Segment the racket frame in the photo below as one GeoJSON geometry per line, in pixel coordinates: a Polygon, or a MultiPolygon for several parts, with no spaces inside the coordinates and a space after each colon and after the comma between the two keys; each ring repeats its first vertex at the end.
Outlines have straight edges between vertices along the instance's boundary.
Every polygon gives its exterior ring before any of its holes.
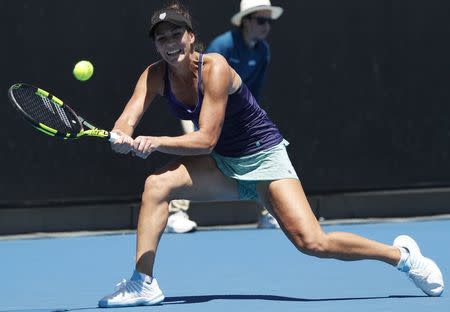
{"type": "Polygon", "coordinates": [[[26,83],[16,83],[9,88],[8,93],[8,97],[13,105],[25,118],[34,128],[47,135],[61,138],[66,140],[69,139],[77,139],[84,136],[95,137],[107,139],[113,142],[118,138],[118,135],[96,127],[77,114],[71,107],[65,104],[62,100],[50,93],[42,89],[26,83]],[[21,106],[14,96],[13,92],[14,90],[22,87],[22,86],[31,87],[37,95],[48,98],[53,103],[68,110],[77,118],[82,130],[78,132],[68,133],[70,132],[64,133],[50,127],[42,123],[37,121],[28,114],[21,106]]]}

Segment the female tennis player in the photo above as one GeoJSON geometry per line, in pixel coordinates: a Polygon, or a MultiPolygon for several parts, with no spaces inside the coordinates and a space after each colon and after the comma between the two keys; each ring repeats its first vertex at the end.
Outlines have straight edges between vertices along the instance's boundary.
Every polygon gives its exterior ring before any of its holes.
{"type": "Polygon", "coordinates": [[[439,296],[443,290],[443,278],[438,266],[430,259],[423,256],[414,240],[408,236],[401,235],[395,239],[392,246],[373,241],[350,233],[325,233],[316,219],[308,202],[299,180],[286,152],[286,142],[274,124],[260,107],[239,76],[219,54],[201,54],[194,49],[196,39],[188,11],[176,4],[157,11],[152,17],[149,35],[153,40],[161,59],[147,68],[140,76],[132,96],[115,124],[113,131],[121,137],[111,146],[114,151],[124,154],[131,152],[140,157],[146,158],[155,151],[183,156],[148,177],[145,183],[137,229],[136,265],[131,279],[121,283],[118,290],[99,301],[99,307],[113,307],[158,304],[165,298],[153,274],[153,267],[158,244],[167,222],[169,200],[183,198],[198,201],[250,199],[260,200],[277,219],[287,238],[303,253],[320,258],[332,258],[349,261],[367,259],[380,260],[406,272],[418,287],[428,295],[439,296]],[[157,94],[164,96],[176,117],[193,121],[197,131],[176,137],[162,136],[139,136],[133,139],[133,131],[157,94]]]}

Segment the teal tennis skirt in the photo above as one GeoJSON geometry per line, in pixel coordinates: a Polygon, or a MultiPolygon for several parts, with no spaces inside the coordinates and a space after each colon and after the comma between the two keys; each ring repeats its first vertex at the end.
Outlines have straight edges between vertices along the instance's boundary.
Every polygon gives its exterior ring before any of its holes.
{"type": "Polygon", "coordinates": [[[226,157],[213,152],[211,155],[215,161],[220,171],[225,175],[238,181],[239,194],[241,200],[256,200],[258,197],[256,190],[257,183],[263,181],[271,181],[283,179],[299,179],[286,151],[286,146],[290,144],[285,140],[281,143],[271,148],[254,154],[241,157],[226,157]]]}

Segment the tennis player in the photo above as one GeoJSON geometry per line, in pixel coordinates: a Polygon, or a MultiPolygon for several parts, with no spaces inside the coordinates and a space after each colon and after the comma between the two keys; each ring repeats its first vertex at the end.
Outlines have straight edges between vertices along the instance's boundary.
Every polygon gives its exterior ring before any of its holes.
{"type": "Polygon", "coordinates": [[[114,151],[124,154],[132,152],[137,156],[145,159],[155,151],[183,156],[176,161],[149,176],[145,183],[137,229],[136,264],[131,278],[119,284],[119,289],[99,301],[99,307],[114,307],[158,304],[165,298],[152,272],[158,244],[168,219],[168,201],[179,198],[194,200],[220,200],[259,199],[277,219],[287,238],[303,253],[320,258],[333,258],[347,261],[369,259],[382,261],[393,266],[406,273],[419,288],[429,296],[439,296],[445,287],[440,269],[431,259],[422,256],[416,242],[408,236],[403,235],[396,238],[392,246],[373,241],[350,233],[335,232],[325,233],[314,216],[286,150],[287,144],[275,125],[260,107],[239,76],[219,54],[203,54],[195,51],[195,37],[189,13],[179,5],[175,4],[158,11],[152,17],[149,33],[162,59],[151,65],[141,74],[132,96],[115,124],[113,131],[121,137],[111,146],[114,151]],[[132,138],[134,129],[157,94],[164,96],[176,118],[193,120],[197,131],[176,137],[162,136],[140,136],[132,138]]]}

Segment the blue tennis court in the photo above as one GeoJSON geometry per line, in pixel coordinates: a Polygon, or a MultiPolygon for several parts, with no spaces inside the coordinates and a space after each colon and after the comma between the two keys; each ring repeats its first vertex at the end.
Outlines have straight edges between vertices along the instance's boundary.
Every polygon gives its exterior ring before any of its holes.
{"type": "MultiPolygon", "coordinates": [[[[389,266],[376,261],[345,262],[312,258],[297,252],[280,230],[223,229],[219,230],[201,230],[195,233],[182,235],[170,234],[163,235],[155,268],[155,274],[166,297],[162,305],[147,307],[123,308],[119,310],[186,311],[405,311],[450,311],[450,303],[446,291],[441,297],[433,298],[426,296],[410,282],[404,274],[389,266]]],[[[97,309],[97,300],[114,289],[114,285],[131,275],[134,261],[135,233],[109,234],[110,235],[51,237],[32,239],[8,239],[0,241],[1,275],[3,282],[1,288],[0,312],[9,311],[85,311],[97,309]]],[[[449,276],[450,252],[447,241],[450,236],[450,218],[437,220],[356,224],[324,225],[325,231],[349,231],[390,244],[397,234],[410,234],[417,240],[424,254],[433,258],[439,265],[445,278],[449,276]]]]}

